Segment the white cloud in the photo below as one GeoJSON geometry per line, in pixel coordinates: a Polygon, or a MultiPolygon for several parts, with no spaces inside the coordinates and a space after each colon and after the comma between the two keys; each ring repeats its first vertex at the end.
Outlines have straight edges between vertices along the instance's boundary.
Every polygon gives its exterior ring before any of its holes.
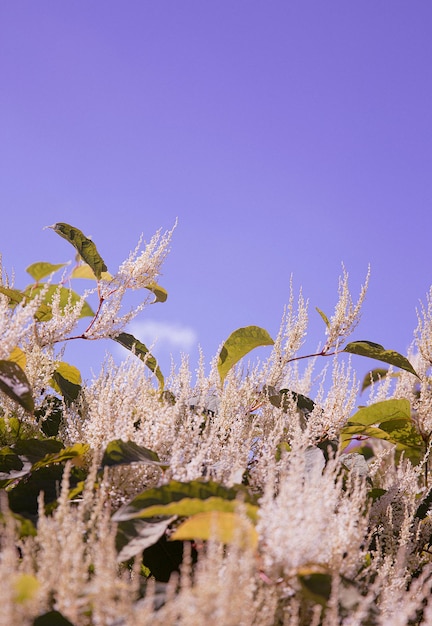
{"type": "Polygon", "coordinates": [[[198,338],[197,334],[193,328],[173,322],[167,322],[152,320],[134,321],[126,331],[131,333],[139,340],[149,347],[154,344],[156,353],[160,349],[166,351],[173,350],[188,351],[195,347],[198,342],[198,338]]]}

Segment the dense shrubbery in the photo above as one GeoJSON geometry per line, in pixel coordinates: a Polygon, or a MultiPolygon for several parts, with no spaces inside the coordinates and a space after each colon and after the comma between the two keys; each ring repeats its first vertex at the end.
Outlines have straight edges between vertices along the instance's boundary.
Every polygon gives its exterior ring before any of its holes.
{"type": "Polygon", "coordinates": [[[75,267],[40,262],[26,268],[34,283],[20,290],[3,275],[0,288],[0,408],[1,554],[2,605],[0,625],[201,625],[391,625],[432,623],[431,501],[428,471],[432,422],[432,291],[420,312],[410,359],[369,341],[347,341],[357,324],[368,281],[362,287],[358,302],[352,301],[345,270],[339,281],[339,299],[332,317],[320,313],[326,333],[325,345],[312,355],[300,354],[307,332],[307,305],[301,294],[296,301],[292,292],[276,339],[255,325],[237,330],[225,341],[207,376],[202,363],[194,382],[186,361],[166,378],[144,344],[124,330],[145,305],[166,300],[166,291],[156,283],[173,232],[158,233],[141,250],[141,241],[115,275],[110,274],[94,243],[74,227],[58,223],[52,228],[77,249],[75,267]],[[107,358],[100,375],[85,383],[76,367],[64,361],[64,348],[70,340],[94,340],[107,337],[130,349],[130,357],[119,366],[107,358]],[[382,364],[363,379],[365,405],[355,410],[359,388],[350,362],[351,354],[375,358],[382,364]],[[129,289],[144,289],[143,303],[132,311],[122,313],[122,300],[129,289]],[[255,346],[272,346],[268,360],[246,366],[242,360],[255,346]],[[95,287],[79,295],[70,287],[80,279],[93,280],[95,287]],[[98,298],[94,312],[87,301],[92,292],[98,298]],[[319,378],[318,390],[310,398],[313,381],[319,378]],[[312,374],[320,362],[325,364],[322,373],[312,374]],[[53,282],[58,272],[64,272],[59,285],[53,282]]]}

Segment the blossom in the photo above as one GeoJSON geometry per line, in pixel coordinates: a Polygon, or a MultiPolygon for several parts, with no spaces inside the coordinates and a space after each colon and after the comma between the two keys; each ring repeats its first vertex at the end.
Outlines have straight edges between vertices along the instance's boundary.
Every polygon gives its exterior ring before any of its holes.
{"type": "Polygon", "coordinates": [[[177,224],[177,221],[172,229],[163,234],[160,228],[141,251],[143,237],[142,234],[135,249],[131,252],[129,256],[120,266],[118,272],[115,277],[114,281],[121,284],[125,284],[127,288],[136,289],[145,288],[155,282],[160,273],[161,267],[169,251],[169,247],[174,230],[177,224]]]}
{"type": "Polygon", "coordinates": [[[342,276],[339,277],[339,284],[338,288],[339,298],[333,315],[330,319],[326,330],[327,340],[322,352],[324,353],[328,352],[334,348],[338,348],[354,330],[358,324],[360,320],[361,309],[366,295],[370,276],[370,268],[368,268],[364,284],[361,287],[359,297],[355,304],[353,300],[349,289],[349,285],[348,281],[349,275],[344,266],[342,276]]]}

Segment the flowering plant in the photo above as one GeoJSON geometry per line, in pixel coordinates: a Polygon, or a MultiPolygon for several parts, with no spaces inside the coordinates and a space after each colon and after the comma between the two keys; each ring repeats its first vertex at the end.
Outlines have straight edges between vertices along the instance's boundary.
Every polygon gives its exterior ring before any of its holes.
{"type": "Polygon", "coordinates": [[[47,626],[54,624],[190,625],[216,622],[226,626],[427,624],[432,622],[431,489],[428,476],[432,418],[431,364],[432,294],[420,312],[410,359],[371,341],[348,341],[359,320],[370,272],[356,302],[352,299],[345,267],[339,282],[339,298],[332,317],[317,309],[325,325],[326,341],[313,353],[301,355],[308,324],[307,302],[292,289],[277,338],[256,325],[237,329],[224,342],[207,375],[202,362],[194,382],[186,360],[166,377],[145,345],[127,331],[127,324],[150,303],[166,301],[167,293],[157,282],[174,231],[158,232],[142,250],[142,240],[115,274],[110,273],[94,242],[73,226],[60,222],[51,228],[76,248],[76,265],[38,262],[26,269],[35,282],[20,290],[3,274],[0,286],[0,571],[3,591],[0,624],[47,626]],[[113,339],[131,352],[119,366],[109,357],[93,380],[83,381],[78,369],[64,360],[65,347],[71,340],[113,339]],[[352,354],[376,359],[385,365],[365,375],[360,392],[370,394],[366,406],[355,408],[360,387],[351,363],[352,354]],[[143,301],[134,309],[124,314],[122,305],[128,289],[144,290],[143,301]],[[268,360],[245,366],[244,359],[256,346],[272,346],[268,360]],[[93,279],[95,287],[80,295],[69,286],[78,278],[93,279]],[[326,362],[314,394],[313,373],[321,358],[326,362]],[[92,292],[98,300],[94,311],[88,301],[92,292]],[[64,276],[56,285],[53,276],[61,270],[64,276]],[[308,363],[301,373],[299,361],[308,363]]]}

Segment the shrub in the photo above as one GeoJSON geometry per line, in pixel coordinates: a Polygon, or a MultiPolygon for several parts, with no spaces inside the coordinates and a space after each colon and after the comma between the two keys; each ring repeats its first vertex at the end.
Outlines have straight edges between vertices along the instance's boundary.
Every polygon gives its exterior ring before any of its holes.
{"type": "Polygon", "coordinates": [[[256,325],[237,329],[226,340],[207,375],[202,363],[194,382],[186,361],[166,378],[145,345],[126,331],[128,323],[150,303],[166,301],[167,293],[157,282],[173,231],[158,233],[144,246],[141,241],[115,274],[110,274],[94,243],[75,227],[60,222],[51,228],[75,247],[77,255],[74,265],[38,262],[27,268],[33,284],[19,290],[4,274],[0,287],[0,446],[2,611],[0,624],[47,626],[54,624],[195,625],[348,625],[427,624],[432,622],[431,497],[428,474],[432,412],[430,369],[432,362],[432,290],[420,312],[410,359],[371,341],[348,341],[359,320],[369,275],[356,302],[352,299],[345,268],[339,282],[339,297],[332,317],[317,308],[327,334],[322,348],[312,354],[301,354],[308,325],[307,302],[292,292],[276,339],[256,325]],[[115,340],[131,352],[120,366],[107,357],[99,375],[84,382],[78,369],[63,359],[69,341],[103,339],[115,340]],[[365,405],[355,410],[359,387],[351,362],[352,354],[376,359],[381,365],[365,376],[360,391],[370,394],[365,405]],[[142,303],[126,314],[121,306],[129,289],[143,290],[142,303]],[[249,365],[242,358],[261,345],[271,346],[270,357],[249,365]],[[72,288],[82,277],[95,283],[81,295],[72,288]],[[312,396],[313,372],[323,362],[318,390],[312,396]],[[97,307],[90,307],[90,295],[96,296],[97,307]]]}

